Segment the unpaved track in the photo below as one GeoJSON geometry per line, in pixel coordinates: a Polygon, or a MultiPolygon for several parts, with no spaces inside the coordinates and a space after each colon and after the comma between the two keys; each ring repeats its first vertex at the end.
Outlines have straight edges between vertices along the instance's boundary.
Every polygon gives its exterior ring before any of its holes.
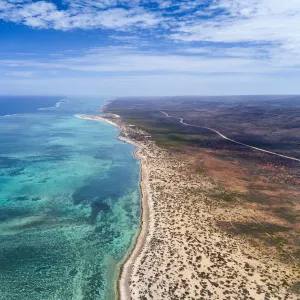
{"type": "MultiPolygon", "coordinates": [[[[237,141],[229,138],[218,131],[214,129],[207,127],[190,124],[183,121],[185,119],[181,118],[177,118],[180,120],[180,123],[186,126],[196,127],[199,128],[206,129],[212,131],[217,134],[224,139],[225,139],[232,142],[249,148],[259,151],[274,155],[287,159],[300,162],[300,159],[284,155],[266,150],[259,148],[243,143],[237,141]]],[[[171,116],[170,115],[163,111],[159,111],[162,113],[168,118],[176,118],[171,116]]]]}

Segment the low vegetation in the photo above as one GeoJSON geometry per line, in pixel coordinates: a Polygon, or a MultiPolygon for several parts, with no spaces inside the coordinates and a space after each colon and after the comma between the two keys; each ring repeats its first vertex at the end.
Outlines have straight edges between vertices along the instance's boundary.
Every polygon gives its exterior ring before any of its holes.
{"type": "MultiPolygon", "coordinates": [[[[186,126],[179,123],[179,118],[184,118],[188,123],[217,129],[226,135],[242,142],[269,150],[300,158],[300,133],[299,129],[300,119],[300,99],[292,97],[213,98],[181,97],[159,99],[153,98],[145,100],[140,98],[117,99],[107,106],[107,111],[120,115],[127,123],[135,126],[150,134],[157,145],[179,155],[177,159],[195,160],[195,166],[190,171],[191,176],[198,174],[207,176],[220,187],[207,196],[217,200],[221,207],[229,207],[225,215],[230,213],[231,223],[227,226],[219,225],[225,230],[239,232],[252,239],[256,239],[268,246],[273,246],[284,250],[286,259],[290,254],[295,258],[299,252],[300,238],[299,226],[300,218],[298,209],[300,202],[300,163],[283,159],[234,144],[221,138],[209,130],[186,126]],[[161,111],[168,113],[172,117],[166,117],[161,111]],[[267,234],[265,238],[261,238],[260,232],[267,234]]],[[[203,194],[201,190],[187,188],[186,193],[193,196],[203,194]]]]}

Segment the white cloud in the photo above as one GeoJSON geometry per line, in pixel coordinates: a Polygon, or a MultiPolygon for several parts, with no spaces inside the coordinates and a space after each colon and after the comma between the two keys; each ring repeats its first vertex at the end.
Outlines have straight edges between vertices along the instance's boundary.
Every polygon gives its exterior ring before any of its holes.
{"type": "Polygon", "coordinates": [[[300,92],[297,86],[298,81],[294,78],[272,78],[260,75],[254,76],[234,74],[232,75],[216,75],[212,76],[178,75],[126,76],[104,77],[95,76],[89,77],[84,76],[79,78],[65,77],[46,79],[39,78],[35,79],[10,80],[0,79],[0,90],[5,94],[34,94],[52,95],[54,94],[82,96],[92,95],[103,96],[142,96],[185,95],[230,95],[253,94],[295,94],[300,92]]]}
{"type": "Polygon", "coordinates": [[[68,8],[63,10],[59,10],[56,5],[50,2],[42,1],[33,2],[31,1],[14,1],[8,2],[0,0],[0,19],[12,22],[21,23],[34,28],[51,28],[59,30],[67,30],[79,28],[83,29],[100,28],[109,28],[123,30],[134,27],[145,28],[153,26],[160,23],[160,19],[155,13],[147,12],[141,7],[136,6],[128,9],[115,7],[110,1],[79,1],[69,2],[68,8]]]}
{"type": "Polygon", "coordinates": [[[284,60],[289,61],[293,58],[297,65],[300,63],[300,54],[298,50],[300,47],[300,0],[294,0],[284,1],[278,0],[217,0],[214,5],[208,8],[211,12],[219,10],[219,13],[213,18],[190,19],[180,22],[179,28],[175,28],[171,38],[178,40],[189,42],[196,41],[205,41],[223,43],[237,43],[242,45],[246,43],[254,49],[256,48],[257,44],[264,45],[265,51],[268,51],[271,57],[274,61],[280,58],[282,62],[281,65],[285,65],[284,60]]]}
{"type": "MultiPolygon", "coordinates": [[[[150,2],[145,0],[64,0],[60,7],[47,0],[0,0],[0,19],[25,25],[34,28],[53,29],[66,31],[74,29],[107,29],[111,38],[102,43],[122,44],[122,47],[105,47],[91,49],[80,54],[76,52],[58,53],[41,58],[27,57],[20,58],[15,55],[9,59],[0,59],[1,71],[8,76],[25,76],[36,69],[40,76],[51,77],[51,72],[56,72],[56,76],[65,76],[71,74],[75,76],[114,76],[123,73],[125,77],[116,80],[121,86],[131,86],[133,81],[132,73],[140,75],[138,82],[152,82],[149,86],[154,87],[158,79],[171,84],[172,77],[176,83],[181,75],[187,91],[191,85],[189,79],[195,86],[200,85],[197,78],[205,82],[211,82],[210,74],[214,73],[219,81],[222,75],[225,83],[230,77],[233,81],[239,76],[250,79],[246,76],[255,76],[256,84],[261,87],[260,79],[270,87],[271,80],[279,85],[279,78],[290,88],[284,74],[291,74],[290,81],[295,84],[293,78],[297,78],[300,66],[300,0],[210,0],[184,0],[180,1],[162,0],[154,0],[150,2]],[[165,76],[148,77],[157,73],[165,76]],[[158,45],[153,45],[153,40],[158,41],[158,45]]],[[[114,82],[101,78],[103,83],[114,82]]],[[[96,77],[88,77],[96,84],[96,77]]]]}
{"type": "Polygon", "coordinates": [[[16,77],[30,77],[34,75],[34,72],[26,71],[10,71],[6,73],[6,75],[16,77]]]}
{"type": "Polygon", "coordinates": [[[231,46],[224,47],[226,46],[220,47],[214,47],[210,46],[212,47],[190,47],[180,48],[179,47],[178,52],[183,53],[187,53],[195,55],[203,55],[213,57],[237,57],[242,58],[253,59],[253,63],[255,64],[255,60],[264,58],[268,58],[270,54],[263,46],[249,47],[229,47],[231,46]]]}
{"type": "MultiPolygon", "coordinates": [[[[0,60],[0,66],[12,68],[37,68],[43,70],[52,70],[107,73],[120,72],[127,73],[134,72],[147,73],[151,72],[178,73],[258,73],[266,72],[267,73],[284,70],[283,66],[274,67],[270,65],[265,61],[251,57],[249,52],[244,49],[237,48],[232,50],[228,49],[221,49],[217,51],[213,51],[209,48],[202,48],[203,53],[200,55],[186,55],[186,53],[180,53],[172,54],[147,51],[143,52],[133,47],[108,47],[104,48],[94,48],[89,50],[82,54],[63,57],[53,55],[46,60],[37,59],[13,60],[0,60]]],[[[190,50],[183,48],[183,52],[190,50]]]]}
{"type": "MultiPolygon", "coordinates": [[[[184,0],[180,1],[160,0],[154,0],[150,2],[145,0],[63,0],[64,7],[59,8],[51,2],[43,0],[38,1],[26,0],[0,0],[0,19],[23,24],[35,28],[51,28],[59,30],[105,28],[120,31],[127,31],[133,36],[139,37],[145,28],[152,28],[153,37],[159,37],[161,44],[169,39],[186,42],[211,42],[227,44],[231,47],[247,47],[246,52],[252,49],[257,53],[264,46],[263,52],[268,55],[272,64],[291,66],[293,57],[296,67],[300,62],[300,0],[294,0],[285,1],[279,0],[213,0],[209,2],[202,0],[184,0]],[[170,35],[168,30],[173,31],[170,35]]],[[[264,59],[267,55],[261,55],[264,59]]],[[[214,48],[219,48],[217,44],[214,48]]]]}

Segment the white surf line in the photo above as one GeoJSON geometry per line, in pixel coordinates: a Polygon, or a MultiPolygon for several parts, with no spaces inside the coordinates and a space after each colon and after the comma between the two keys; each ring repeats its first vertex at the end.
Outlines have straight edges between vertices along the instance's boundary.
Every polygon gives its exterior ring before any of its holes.
{"type": "MultiPolygon", "coordinates": [[[[300,162],[300,159],[284,155],[266,150],[259,148],[246,144],[236,141],[227,137],[218,131],[214,129],[207,127],[190,124],[183,121],[183,118],[179,118],[181,124],[186,125],[184,126],[189,126],[206,129],[214,132],[220,136],[224,139],[225,139],[232,142],[249,148],[259,151],[274,155],[284,158],[300,162]]],[[[171,116],[166,113],[162,111],[161,111],[165,116],[170,118],[171,116]]]]}

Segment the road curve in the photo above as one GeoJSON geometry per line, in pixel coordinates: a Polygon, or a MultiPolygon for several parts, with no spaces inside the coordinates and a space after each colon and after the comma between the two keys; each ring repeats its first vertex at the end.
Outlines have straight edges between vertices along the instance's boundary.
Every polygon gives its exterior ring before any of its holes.
{"type": "MultiPolygon", "coordinates": [[[[218,131],[214,129],[207,127],[195,125],[184,122],[184,119],[182,118],[178,118],[180,121],[180,123],[186,126],[188,126],[200,128],[209,130],[217,134],[224,139],[225,139],[234,143],[259,151],[270,154],[274,155],[287,159],[300,162],[300,159],[284,155],[266,150],[259,148],[243,143],[237,141],[229,138],[218,131]]],[[[168,118],[176,118],[171,116],[170,115],[163,111],[159,111],[162,113],[168,118]]]]}

